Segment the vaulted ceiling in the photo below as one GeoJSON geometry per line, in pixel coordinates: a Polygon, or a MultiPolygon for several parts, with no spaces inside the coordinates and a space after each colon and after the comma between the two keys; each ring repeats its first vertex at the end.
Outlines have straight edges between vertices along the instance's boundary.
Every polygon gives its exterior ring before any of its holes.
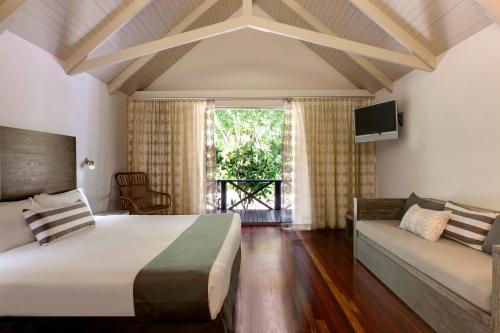
{"type": "Polygon", "coordinates": [[[500,18],[500,13],[492,0],[257,0],[253,1],[277,22],[287,24],[274,26],[257,18],[235,22],[230,26],[204,31],[201,38],[177,35],[188,30],[197,35],[197,29],[225,21],[244,5],[244,13],[249,17],[250,0],[6,0],[0,1],[0,29],[7,29],[58,57],[69,74],[85,71],[108,84],[110,92],[120,90],[129,95],[138,90],[142,90],[172,66],[201,40],[233,29],[250,28],[282,35],[300,40],[359,88],[374,92],[384,88],[391,89],[392,82],[418,67],[430,71],[435,68],[435,57],[500,18]],[[117,62],[113,55],[122,50],[120,59],[131,59],[117,62]],[[145,44],[165,37],[175,36],[162,42],[145,44]],[[110,54],[113,58],[101,57],[110,54]]]}

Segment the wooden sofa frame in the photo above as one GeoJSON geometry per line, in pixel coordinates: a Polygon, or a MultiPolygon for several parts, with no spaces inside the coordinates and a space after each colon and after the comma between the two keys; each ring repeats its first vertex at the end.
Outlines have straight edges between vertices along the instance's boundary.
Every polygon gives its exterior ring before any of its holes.
{"type": "Polygon", "coordinates": [[[356,230],[356,222],[360,220],[397,220],[401,218],[402,212],[406,199],[367,199],[355,198],[354,203],[354,257],[366,267],[434,329],[438,332],[479,332],[500,333],[500,245],[495,245],[493,249],[493,280],[492,313],[488,313],[464,299],[438,282],[432,279],[360,233],[356,230]]]}

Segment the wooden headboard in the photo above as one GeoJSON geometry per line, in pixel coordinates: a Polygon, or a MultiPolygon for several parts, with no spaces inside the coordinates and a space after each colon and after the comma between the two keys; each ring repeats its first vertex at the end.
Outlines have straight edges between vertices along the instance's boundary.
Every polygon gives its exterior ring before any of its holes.
{"type": "Polygon", "coordinates": [[[6,201],[21,200],[38,193],[58,193],[76,188],[76,138],[74,137],[0,126],[0,201],[6,201]]]}

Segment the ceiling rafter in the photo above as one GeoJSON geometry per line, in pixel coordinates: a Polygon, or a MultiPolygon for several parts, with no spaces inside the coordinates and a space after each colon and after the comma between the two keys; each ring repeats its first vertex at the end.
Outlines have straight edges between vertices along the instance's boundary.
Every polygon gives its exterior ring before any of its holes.
{"type": "MultiPolygon", "coordinates": [[[[111,80],[108,85],[108,90],[110,94],[120,89],[126,81],[142,68],[158,54],[156,53],[152,53],[135,60],[127,67],[111,80]]],[[[220,0],[205,0],[202,4],[195,9],[183,19],[164,36],[166,37],[178,34],[183,32],[200,17],[216,4],[220,0]]]]}
{"type": "Polygon", "coordinates": [[[253,0],[242,0],[242,10],[243,16],[251,16],[253,13],[253,0]]]}
{"type": "Polygon", "coordinates": [[[65,70],[67,74],[73,74],[74,69],[83,61],[87,58],[90,53],[91,53],[104,43],[139,13],[148,5],[153,1],[151,0],[135,0],[122,10],[87,41],[68,57],[65,62],[65,70]]]}
{"type": "Polygon", "coordinates": [[[2,27],[8,20],[20,7],[20,6],[24,4],[25,0],[6,0],[0,4],[0,27],[2,27]]]}
{"type": "Polygon", "coordinates": [[[177,47],[231,32],[240,30],[248,27],[247,18],[236,18],[197,29],[169,36],[150,42],[145,43],[101,56],[83,61],[75,70],[75,74],[89,71],[99,67],[113,64],[137,58],[177,47]]]}
{"type": "Polygon", "coordinates": [[[329,48],[336,49],[348,53],[372,58],[396,64],[426,71],[431,71],[434,69],[414,55],[399,52],[378,47],[318,32],[264,19],[257,17],[252,17],[249,28],[260,31],[267,32],[311,43],[329,48]]]}
{"type": "Polygon", "coordinates": [[[307,42],[357,55],[368,57],[426,71],[432,71],[433,67],[428,65],[417,56],[381,48],[314,31],[309,30],[285,24],[254,16],[245,16],[218,23],[190,31],[169,36],[153,41],[87,60],[81,63],[73,72],[77,73],[86,72],[99,67],[113,64],[166,50],[179,46],[206,39],[223,34],[247,28],[275,34],[286,37],[307,42]]]}
{"type": "Polygon", "coordinates": [[[436,56],[431,51],[412,36],[382,11],[368,0],[350,0],[348,1],[373,21],[400,43],[411,51],[433,69],[436,67],[436,56]]]}
{"type": "MultiPolygon", "coordinates": [[[[322,33],[328,34],[337,37],[339,36],[330,28],[295,0],[281,0],[282,2],[313,27],[313,28],[322,33]]],[[[350,58],[371,75],[389,91],[392,92],[393,90],[393,81],[384,73],[369,61],[369,60],[362,56],[350,54],[347,54],[350,58]]]]}
{"type": "Polygon", "coordinates": [[[485,11],[488,17],[490,17],[495,23],[500,25],[500,1],[496,0],[475,0],[485,11]]]}

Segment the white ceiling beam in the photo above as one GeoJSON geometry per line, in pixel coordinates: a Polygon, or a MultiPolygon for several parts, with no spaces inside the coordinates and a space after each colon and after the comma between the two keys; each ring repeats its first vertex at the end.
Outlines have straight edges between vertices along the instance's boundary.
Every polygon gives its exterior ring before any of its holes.
{"type": "Polygon", "coordinates": [[[349,0],[352,4],[394,38],[400,43],[411,51],[428,65],[434,69],[436,66],[436,56],[431,51],[412,36],[383,12],[368,0],[349,0]]]}
{"type": "Polygon", "coordinates": [[[261,31],[275,34],[330,48],[336,49],[347,53],[380,60],[396,64],[426,71],[431,71],[434,69],[415,55],[402,53],[373,46],[318,32],[309,30],[256,17],[251,17],[249,28],[261,31]]]}
{"type": "Polygon", "coordinates": [[[500,1],[498,0],[476,0],[477,3],[484,9],[488,16],[489,17],[496,23],[500,25],[500,1]]]}
{"type": "MultiPolygon", "coordinates": [[[[311,13],[295,0],[280,0],[285,4],[298,15],[313,27],[313,28],[322,33],[328,34],[337,37],[339,36],[336,33],[314,15],[311,13]]],[[[350,58],[366,71],[370,74],[384,87],[391,92],[393,91],[393,81],[384,73],[365,58],[357,55],[347,54],[350,58]]]]}
{"type": "Polygon", "coordinates": [[[253,13],[253,0],[242,0],[242,8],[243,16],[251,16],[253,13]]]}
{"type": "Polygon", "coordinates": [[[241,17],[218,23],[197,29],[169,36],[150,42],[142,44],[98,57],[86,60],[74,69],[74,73],[80,73],[89,71],[99,67],[113,64],[149,55],[173,48],[213,37],[223,34],[243,29],[248,26],[248,19],[241,17]]]}
{"type": "Polygon", "coordinates": [[[4,0],[0,5],[0,27],[2,27],[8,20],[19,8],[22,4],[24,4],[25,0],[4,0]]]}
{"type": "Polygon", "coordinates": [[[415,55],[407,54],[381,48],[333,36],[326,34],[268,20],[263,18],[244,16],[186,32],[170,36],[157,40],[132,47],[98,57],[86,60],[79,65],[74,72],[79,73],[89,71],[99,67],[113,64],[152,54],[179,46],[206,39],[223,34],[247,28],[279,35],[343,51],[347,53],[368,57],[401,65],[428,71],[433,69],[415,55]]]}
{"type": "MultiPolygon", "coordinates": [[[[141,57],[133,62],[116,76],[112,79],[108,85],[108,90],[110,94],[120,89],[126,81],[148,63],[152,59],[156,56],[157,53],[153,53],[146,56],[141,57]]],[[[182,20],[163,37],[171,36],[185,31],[188,27],[209,10],[212,6],[216,4],[219,0],[205,0],[204,2],[182,20]]]]}
{"type": "Polygon", "coordinates": [[[67,74],[73,74],[73,70],[83,61],[88,57],[88,55],[104,43],[146,7],[152,0],[135,0],[106,24],[92,37],[68,57],[65,62],[65,70],[67,74]]]}

